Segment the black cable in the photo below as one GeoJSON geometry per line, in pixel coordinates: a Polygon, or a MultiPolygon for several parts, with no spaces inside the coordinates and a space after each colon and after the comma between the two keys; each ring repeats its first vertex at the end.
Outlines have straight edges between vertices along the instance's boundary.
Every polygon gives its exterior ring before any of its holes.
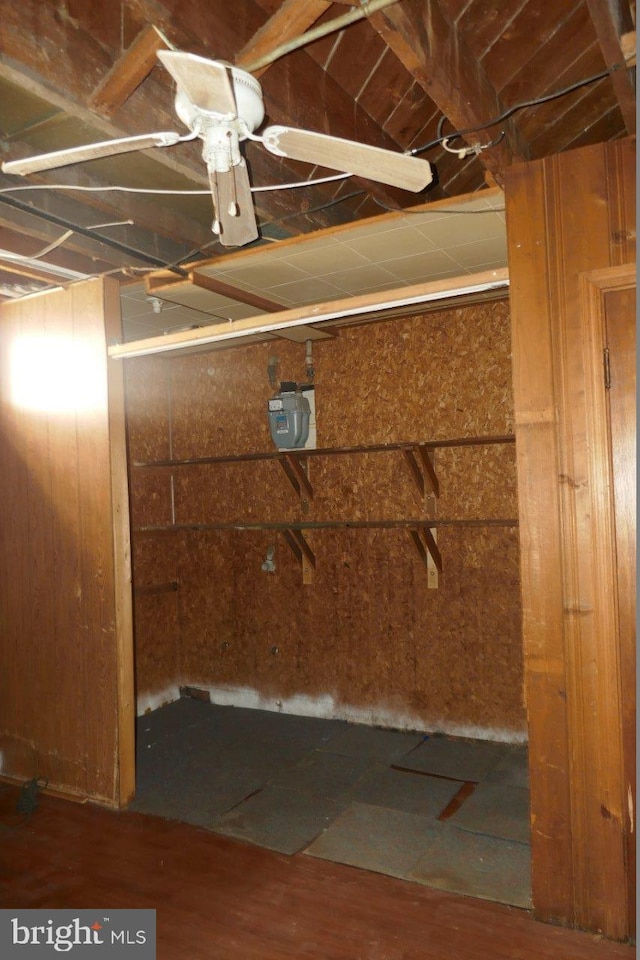
{"type": "Polygon", "coordinates": [[[262,227],[277,224],[300,217],[320,212],[346,200],[352,199],[356,197],[366,195],[367,191],[359,190],[334,199],[318,206],[304,210],[268,221],[260,226],[262,227]]]}
{"type": "Polygon", "coordinates": [[[129,256],[146,262],[155,267],[161,267],[173,270],[182,276],[187,276],[186,272],[178,267],[174,267],[159,258],[154,257],[111,238],[103,236],[90,228],[82,227],[54,214],[49,213],[15,198],[10,197],[5,194],[0,194],[0,202],[32,215],[95,241],[102,243],[129,256]]]}
{"type": "Polygon", "coordinates": [[[447,118],[443,116],[438,125],[438,136],[433,140],[423,146],[412,149],[408,152],[412,155],[434,148],[444,141],[465,136],[488,128],[497,125],[510,117],[515,113],[525,108],[540,105],[568,94],[574,91],[606,77],[622,66],[616,65],[595,75],[572,84],[562,89],[540,97],[519,103],[505,110],[498,116],[480,125],[452,132],[446,136],[442,135],[442,127],[447,118]]]}
{"type": "MultiPolygon", "coordinates": [[[[286,221],[322,211],[346,200],[365,195],[368,191],[358,191],[339,197],[313,208],[301,211],[278,218],[266,221],[260,224],[260,229],[273,225],[277,225],[286,221]]],[[[192,251],[183,258],[166,267],[173,269],[179,264],[184,263],[192,257],[197,255],[219,241],[215,240],[210,244],[203,245],[203,248],[192,251]]],[[[245,250],[255,245],[260,243],[260,239],[244,246],[245,250]]]]}

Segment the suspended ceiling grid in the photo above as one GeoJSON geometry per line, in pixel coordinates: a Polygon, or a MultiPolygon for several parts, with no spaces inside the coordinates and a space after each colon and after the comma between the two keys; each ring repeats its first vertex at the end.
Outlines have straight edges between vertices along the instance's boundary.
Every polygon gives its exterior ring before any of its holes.
{"type": "MultiPolygon", "coordinates": [[[[268,312],[242,300],[243,293],[268,300],[284,309],[325,302],[380,291],[396,289],[422,282],[453,277],[464,278],[478,272],[507,266],[504,196],[502,191],[495,188],[457,200],[442,202],[411,212],[388,214],[352,225],[322,231],[296,240],[279,242],[193,265],[196,275],[237,289],[236,299],[164,272],[150,275],[149,280],[122,287],[123,340],[130,342],[192,326],[204,326],[222,320],[236,320],[268,312]]],[[[308,327],[291,330],[286,336],[299,340],[333,335],[324,327],[311,333],[308,327]]]]}

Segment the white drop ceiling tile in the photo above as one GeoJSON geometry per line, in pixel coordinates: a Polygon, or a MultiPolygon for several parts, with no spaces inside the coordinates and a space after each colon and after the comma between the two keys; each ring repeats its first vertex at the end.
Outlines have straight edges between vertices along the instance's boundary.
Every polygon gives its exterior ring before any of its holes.
{"type": "Polygon", "coordinates": [[[447,217],[420,227],[420,231],[439,249],[448,249],[483,239],[504,236],[506,231],[504,223],[499,219],[499,214],[488,211],[484,213],[451,214],[447,217]]]}
{"type": "Polygon", "coordinates": [[[313,232],[300,237],[294,243],[289,240],[283,241],[274,241],[267,247],[256,250],[255,256],[259,256],[262,252],[277,259],[289,260],[292,252],[300,252],[306,247],[313,247],[314,250],[319,250],[336,245],[336,237],[329,234],[322,235],[323,229],[315,233],[313,232]]]}
{"type": "Polygon", "coordinates": [[[450,255],[462,266],[468,269],[480,267],[481,265],[501,263],[503,265],[507,265],[507,258],[506,237],[495,237],[456,247],[452,247],[449,251],[450,255]]]}
{"type": "Polygon", "coordinates": [[[339,229],[336,234],[336,238],[341,242],[348,243],[357,249],[361,241],[374,236],[376,237],[402,228],[407,225],[413,226],[413,224],[404,224],[399,217],[386,214],[379,217],[372,217],[351,226],[339,229]]]}
{"type": "Polygon", "coordinates": [[[274,286],[303,279],[305,278],[305,272],[289,264],[275,258],[270,258],[269,262],[257,264],[248,263],[241,267],[237,266],[227,272],[226,281],[233,284],[237,282],[249,284],[253,289],[265,290],[274,286]]]}
{"type": "Polygon", "coordinates": [[[164,294],[161,299],[166,300],[171,303],[178,303],[186,307],[208,314],[225,315],[227,310],[235,305],[237,301],[192,285],[185,284],[164,294]]]}
{"type": "Polygon", "coordinates": [[[311,277],[307,279],[271,288],[269,292],[270,296],[291,306],[296,306],[336,299],[341,296],[341,290],[322,279],[317,279],[311,277]]]}
{"type": "Polygon", "coordinates": [[[180,304],[158,298],[161,304],[161,310],[159,314],[154,312],[151,298],[142,301],[130,299],[121,295],[121,315],[124,322],[133,321],[155,327],[161,322],[159,318],[175,311],[179,311],[180,315],[184,317],[185,321],[198,322],[202,320],[203,314],[200,310],[193,310],[180,304]]]}
{"type": "Polygon", "coordinates": [[[332,285],[342,292],[356,294],[368,290],[382,288],[394,282],[394,278],[392,274],[375,264],[369,264],[368,266],[360,267],[350,270],[338,271],[330,276],[332,285]]]}
{"type": "MultiPolygon", "coordinates": [[[[215,266],[198,268],[197,272],[209,277],[215,280],[219,280],[223,283],[228,284],[236,288],[249,292],[258,292],[255,285],[235,276],[230,276],[233,270],[232,264],[225,268],[224,264],[218,264],[215,266]]],[[[258,263],[263,264],[262,259],[258,263]]]]}
{"type": "Polygon", "coordinates": [[[148,295],[145,287],[144,282],[121,284],[121,298],[129,300],[140,301],[144,302],[148,295]]]}
{"type": "Polygon", "coordinates": [[[395,230],[388,230],[378,234],[363,238],[354,243],[351,239],[342,241],[344,246],[353,249],[373,262],[383,262],[387,260],[411,255],[425,248],[425,237],[419,230],[413,227],[400,228],[396,226],[395,230]]]}
{"type": "Polygon", "coordinates": [[[121,316],[125,319],[133,319],[140,316],[145,316],[152,311],[151,305],[140,301],[121,299],[121,316]]]}
{"type": "Polygon", "coordinates": [[[157,332],[160,335],[183,330],[187,330],[205,327],[216,322],[212,317],[201,318],[197,321],[190,320],[179,317],[167,317],[161,324],[157,332]]]}
{"type": "MultiPolygon", "coordinates": [[[[153,331],[144,325],[129,321],[129,322],[123,324],[123,342],[146,338],[155,335],[153,331]]],[[[161,331],[157,331],[158,335],[161,331]]]]}
{"type": "Polygon", "coordinates": [[[399,279],[416,283],[430,280],[451,270],[459,273],[459,266],[448,254],[440,250],[431,250],[411,256],[385,261],[384,268],[399,279]]]}
{"type": "Polygon", "coordinates": [[[368,261],[362,254],[345,244],[337,241],[331,245],[316,249],[309,249],[297,254],[291,253],[287,258],[287,262],[313,276],[324,276],[338,269],[347,269],[365,265],[368,261]]]}

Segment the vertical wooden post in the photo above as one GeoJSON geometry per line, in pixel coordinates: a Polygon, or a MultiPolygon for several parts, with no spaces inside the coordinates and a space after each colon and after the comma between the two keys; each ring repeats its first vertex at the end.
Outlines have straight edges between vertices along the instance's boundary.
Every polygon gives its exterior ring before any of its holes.
{"type": "Polygon", "coordinates": [[[623,758],[620,683],[620,641],[615,606],[616,573],[610,458],[607,437],[601,355],[581,289],[585,273],[635,259],[633,219],[634,143],[629,140],[572,151],[546,160],[509,168],[506,185],[512,316],[526,692],[530,740],[533,904],[537,917],[589,929],[619,940],[630,934],[630,906],[627,895],[624,832],[625,767],[623,758]]]}

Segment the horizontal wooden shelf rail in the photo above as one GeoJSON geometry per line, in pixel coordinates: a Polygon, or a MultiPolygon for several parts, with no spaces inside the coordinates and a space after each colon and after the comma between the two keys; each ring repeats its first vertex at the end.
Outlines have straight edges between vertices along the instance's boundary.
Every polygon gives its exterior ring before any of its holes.
{"type": "Polygon", "coordinates": [[[145,461],[134,461],[132,465],[136,468],[165,468],[223,463],[246,462],[268,460],[285,460],[293,458],[304,459],[308,457],[342,454],[355,454],[394,451],[433,450],[443,448],[513,443],[516,439],[513,434],[507,435],[463,437],[459,438],[427,441],[413,441],[353,446],[342,446],[318,448],[302,448],[283,451],[278,450],[266,452],[194,458],[145,461]]]}
{"type": "MultiPolygon", "coordinates": [[[[515,435],[470,436],[438,440],[397,442],[378,444],[286,450],[195,458],[137,461],[132,464],[137,468],[165,468],[260,461],[275,461],[280,463],[289,481],[301,500],[304,513],[314,493],[308,474],[308,457],[400,451],[422,498],[429,492],[437,499],[440,489],[433,462],[434,453],[437,449],[515,443],[515,435]]],[[[442,559],[433,530],[438,527],[453,526],[472,527],[517,526],[516,519],[494,519],[448,520],[431,517],[426,518],[398,520],[275,522],[152,525],[135,528],[134,533],[139,536],[149,536],[184,531],[239,531],[243,530],[274,531],[281,533],[302,567],[304,583],[310,583],[316,563],[315,555],[303,532],[326,529],[382,529],[405,528],[426,568],[431,586],[438,586],[438,574],[442,572],[442,559]]],[[[434,507],[424,512],[435,513],[434,507]]]]}
{"type": "Polygon", "coordinates": [[[466,519],[429,519],[419,518],[407,520],[332,521],[282,522],[235,522],[203,524],[181,524],[151,525],[134,528],[134,533],[151,535],[157,533],[192,531],[236,530],[266,530],[283,531],[333,529],[382,529],[405,528],[410,529],[444,527],[516,527],[519,520],[510,518],[466,519]]]}
{"type": "MultiPolygon", "coordinates": [[[[304,531],[335,529],[403,529],[407,532],[427,570],[427,575],[431,574],[431,561],[440,574],[443,568],[442,558],[431,529],[438,527],[516,527],[519,520],[509,518],[503,519],[492,518],[482,519],[430,519],[420,518],[408,520],[328,521],[288,522],[249,522],[197,524],[177,524],[137,527],[133,531],[137,536],[148,537],[170,533],[217,531],[272,531],[281,533],[301,566],[304,584],[311,584],[317,560],[312,548],[304,535],[304,531]]],[[[158,592],[152,589],[147,591],[143,592],[158,592]]]]}

